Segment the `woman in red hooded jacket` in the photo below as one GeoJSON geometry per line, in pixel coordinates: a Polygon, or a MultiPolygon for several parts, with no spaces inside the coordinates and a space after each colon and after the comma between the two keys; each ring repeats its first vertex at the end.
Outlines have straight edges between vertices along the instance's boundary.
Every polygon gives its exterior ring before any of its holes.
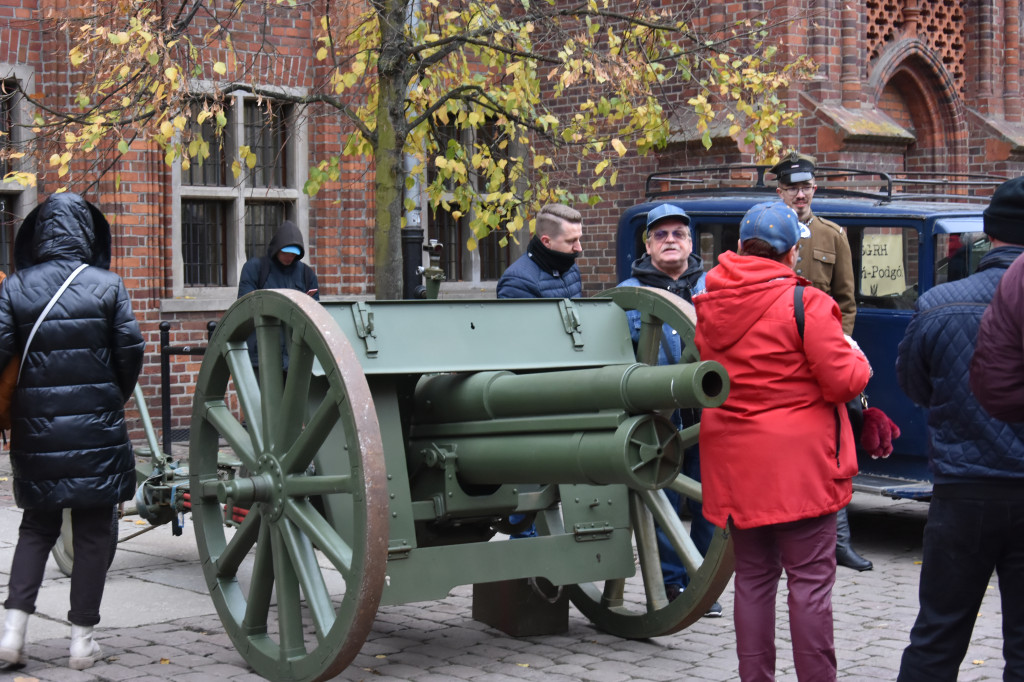
{"type": "Polygon", "coordinates": [[[780,202],[755,205],[740,222],[740,254],[727,252],[707,275],[707,293],[694,298],[698,321],[695,341],[702,359],[720,361],[730,376],[730,395],[722,407],[704,410],[701,427],[702,471],[704,514],[710,522],[731,530],[736,557],[735,620],[740,678],[746,682],[775,679],[775,598],[783,568],[787,572],[791,635],[799,680],[834,680],[836,676],[831,597],[835,576],[836,512],[850,502],[857,467],[855,445],[844,404],[864,390],[871,372],[867,359],[843,333],[839,309],[834,301],[792,271],[803,230],[794,212],[780,202]],[[805,320],[802,337],[796,319],[795,294],[801,294],[805,320]]]}

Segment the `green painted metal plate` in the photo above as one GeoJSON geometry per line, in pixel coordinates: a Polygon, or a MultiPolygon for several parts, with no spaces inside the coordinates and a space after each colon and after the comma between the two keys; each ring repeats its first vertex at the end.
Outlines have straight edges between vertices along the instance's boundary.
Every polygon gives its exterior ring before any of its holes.
{"type": "Polygon", "coordinates": [[[635,362],[635,356],[624,311],[611,300],[599,299],[572,300],[555,299],[527,300],[375,301],[363,303],[329,303],[324,306],[348,338],[366,374],[416,374],[428,372],[543,369],[599,366],[635,362]],[[372,330],[367,329],[372,312],[372,330]]]}

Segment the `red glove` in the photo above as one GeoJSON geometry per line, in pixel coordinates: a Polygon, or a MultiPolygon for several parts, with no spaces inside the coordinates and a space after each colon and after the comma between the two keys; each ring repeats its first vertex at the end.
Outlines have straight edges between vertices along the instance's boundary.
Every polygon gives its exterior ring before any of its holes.
{"type": "Polygon", "coordinates": [[[863,410],[863,425],[860,442],[861,447],[875,459],[888,457],[893,451],[892,440],[900,436],[900,429],[886,414],[876,407],[870,407],[863,410]]]}

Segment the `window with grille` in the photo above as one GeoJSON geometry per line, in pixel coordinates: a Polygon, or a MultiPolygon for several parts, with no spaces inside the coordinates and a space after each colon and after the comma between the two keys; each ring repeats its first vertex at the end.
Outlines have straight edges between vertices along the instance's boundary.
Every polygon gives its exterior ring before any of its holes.
{"type": "Polygon", "coordinates": [[[14,103],[13,90],[10,81],[0,81],[0,179],[10,171],[10,165],[5,152],[9,152],[11,147],[11,137],[13,121],[13,107],[14,103]]]}
{"type": "Polygon", "coordinates": [[[192,283],[202,283],[208,286],[222,286],[227,283],[226,254],[228,206],[224,202],[205,200],[187,200],[182,202],[182,248],[186,281],[192,283]]]}
{"type": "Polygon", "coordinates": [[[287,158],[284,153],[288,136],[287,117],[284,107],[267,102],[246,101],[244,106],[245,130],[245,143],[256,156],[256,163],[249,173],[250,181],[253,187],[283,187],[287,172],[287,158]]]}
{"type": "MultiPolygon", "coordinates": [[[[467,216],[460,216],[457,220],[442,205],[427,212],[427,238],[436,240],[443,245],[442,267],[448,282],[474,282],[498,280],[511,261],[511,249],[501,245],[501,240],[508,235],[507,230],[497,229],[479,241],[475,250],[471,251],[466,247],[471,234],[467,216]]],[[[453,123],[442,127],[437,133],[440,148],[444,151],[451,140],[458,140],[468,148],[475,146],[487,149],[494,160],[510,160],[510,142],[504,132],[492,123],[487,123],[474,130],[459,130],[453,123]]],[[[510,184],[507,179],[498,187],[488,187],[483,176],[473,179],[479,192],[509,191],[510,184]]],[[[428,164],[428,181],[433,181],[436,176],[433,164],[428,164]]]]}
{"type": "Polygon", "coordinates": [[[26,132],[24,105],[19,94],[19,84],[30,82],[33,76],[32,70],[22,66],[13,66],[0,63],[0,73],[5,74],[0,80],[0,270],[9,275],[14,271],[13,247],[16,231],[25,215],[35,207],[37,200],[37,192],[35,186],[25,186],[13,181],[2,180],[8,173],[31,170],[26,159],[14,159],[9,156],[24,139],[26,132]]]}
{"type": "Polygon", "coordinates": [[[10,196],[0,194],[0,271],[9,274],[13,271],[13,249],[14,237],[17,226],[10,196]]]}
{"type": "MultiPolygon", "coordinates": [[[[192,160],[188,169],[182,172],[182,184],[193,186],[225,186],[229,184],[228,175],[228,165],[225,155],[225,146],[222,140],[217,137],[213,119],[209,118],[201,124],[194,124],[192,133],[197,134],[196,141],[201,140],[202,150],[200,158],[192,160]]],[[[193,108],[193,117],[202,108],[200,103],[194,103],[193,108]]]]}
{"type": "MultiPolygon", "coordinates": [[[[11,273],[13,269],[12,265],[13,257],[12,251],[14,230],[14,216],[11,198],[5,194],[0,194],[0,271],[11,273]]],[[[13,97],[10,93],[10,86],[8,81],[0,82],[0,151],[7,152],[11,147],[11,137],[13,117],[13,97]]],[[[11,170],[6,154],[0,153],[0,179],[11,170]]]]}
{"type": "Polygon", "coordinates": [[[263,255],[272,237],[283,221],[292,220],[306,234],[305,199],[296,180],[299,155],[296,140],[303,139],[290,105],[238,95],[224,102],[224,113],[228,122],[222,136],[216,136],[211,118],[192,130],[203,139],[204,159],[193,159],[188,169],[178,166],[180,181],[176,222],[180,247],[175,255],[175,295],[203,296],[203,291],[224,287],[236,288],[243,263],[250,258],[263,255]],[[244,145],[255,155],[256,162],[251,168],[242,161],[242,173],[237,178],[231,170],[244,145]]]}
{"type": "Polygon", "coordinates": [[[266,250],[270,243],[275,232],[286,218],[288,205],[283,203],[265,203],[254,202],[246,205],[245,234],[245,259],[266,255],[266,250]]]}

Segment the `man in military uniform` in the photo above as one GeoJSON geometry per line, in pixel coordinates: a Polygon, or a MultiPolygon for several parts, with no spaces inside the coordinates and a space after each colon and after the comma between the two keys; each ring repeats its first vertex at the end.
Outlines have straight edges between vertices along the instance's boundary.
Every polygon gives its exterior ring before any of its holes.
{"type": "MultiPolygon", "coordinates": [[[[784,203],[795,211],[800,221],[809,228],[811,236],[800,241],[795,272],[810,281],[817,288],[828,294],[837,302],[841,312],[843,332],[852,336],[856,314],[855,285],[851,251],[845,229],[837,224],[813,215],[811,203],[816,188],[814,159],[794,152],[769,170],[778,180],[777,192],[784,203]]],[[[859,571],[872,570],[873,564],[853,550],[846,508],[837,513],[837,564],[859,571]]]]}
{"type": "Polygon", "coordinates": [[[842,316],[842,324],[845,335],[852,335],[856,315],[855,288],[851,251],[845,229],[837,224],[813,215],[811,204],[816,187],[814,173],[815,167],[812,159],[793,152],[768,172],[775,174],[778,181],[777,193],[784,202],[796,212],[800,221],[809,227],[811,238],[801,240],[795,272],[812,282],[814,286],[828,294],[838,303],[842,316]]]}

